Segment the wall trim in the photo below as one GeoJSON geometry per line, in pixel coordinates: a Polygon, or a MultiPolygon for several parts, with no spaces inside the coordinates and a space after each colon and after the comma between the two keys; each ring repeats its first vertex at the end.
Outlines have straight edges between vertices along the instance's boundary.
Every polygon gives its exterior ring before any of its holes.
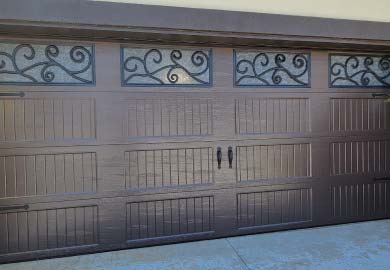
{"type": "Polygon", "coordinates": [[[378,50],[390,51],[390,23],[382,22],[375,22],[282,15],[229,11],[146,5],[110,2],[67,0],[3,0],[0,4],[0,34],[16,36],[87,39],[96,40],[108,40],[124,42],[139,42],[146,41],[162,43],[205,44],[217,46],[268,46],[335,49],[378,50]]]}

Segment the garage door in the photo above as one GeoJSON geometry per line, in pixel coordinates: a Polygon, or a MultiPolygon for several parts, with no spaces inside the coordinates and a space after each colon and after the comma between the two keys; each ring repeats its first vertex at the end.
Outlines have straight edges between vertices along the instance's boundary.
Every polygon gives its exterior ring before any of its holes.
{"type": "Polygon", "coordinates": [[[78,41],[13,41],[0,43],[0,261],[4,262],[159,244],[382,218],[390,216],[390,171],[390,143],[388,137],[390,125],[390,107],[380,95],[390,83],[389,56],[376,54],[287,49],[254,48],[246,49],[152,45],[148,44],[86,43],[78,41]]]}

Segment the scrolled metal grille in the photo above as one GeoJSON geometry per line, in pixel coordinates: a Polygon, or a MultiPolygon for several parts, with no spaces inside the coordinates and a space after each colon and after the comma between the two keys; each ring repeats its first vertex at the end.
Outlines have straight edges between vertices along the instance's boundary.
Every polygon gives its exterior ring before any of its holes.
{"type": "Polygon", "coordinates": [[[182,85],[207,86],[211,84],[211,50],[175,49],[139,48],[132,48],[122,47],[122,60],[121,64],[122,72],[122,84],[126,86],[159,85],[182,85]]]}
{"type": "Polygon", "coordinates": [[[73,85],[85,85],[94,84],[94,51],[93,46],[69,45],[39,44],[22,44],[0,43],[0,84],[50,84],[73,85]]]}
{"type": "Polygon", "coordinates": [[[244,51],[235,51],[234,55],[235,65],[235,85],[238,86],[274,87],[310,87],[310,55],[303,53],[285,53],[253,51],[252,52],[244,51]]]}
{"type": "Polygon", "coordinates": [[[330,73],[330,87],[379,87],[390,86],[390,55],[358,55],[336,54],[331,54],[329,58],[330,73]]]}

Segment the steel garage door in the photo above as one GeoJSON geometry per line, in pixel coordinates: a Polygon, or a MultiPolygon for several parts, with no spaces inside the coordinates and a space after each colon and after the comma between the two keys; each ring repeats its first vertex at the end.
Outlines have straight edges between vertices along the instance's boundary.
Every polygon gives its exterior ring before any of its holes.
{"type": "Polygon", "coordinates": [[[372,97],[373,93],[383,92],[385,85],[389,83],[388,74],[389,59],[381,55],[321,51],[259,48],[247,49],[144,45],[105,43],[84,44],[80,41],[13,41],[0,44],[0,80],[1,84],[0,117],[0,262],[193,240],[388,217],[390,213],[389,156],[390,106],[380,97],[372,97]]]}

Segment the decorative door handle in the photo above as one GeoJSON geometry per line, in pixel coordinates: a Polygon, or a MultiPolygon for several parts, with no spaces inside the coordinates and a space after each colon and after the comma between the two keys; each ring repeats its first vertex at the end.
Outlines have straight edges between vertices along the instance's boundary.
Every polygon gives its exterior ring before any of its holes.
{"type": "Polygon", "coordinates": [[[221,147],[217,147],[217,155],[218,169],[221,169],[222,153],[221,147]]]}
{"type": "Polygon", "coordinates": [[[0,97],[24,97],[25,95],[25,93],[21,91],[22,92],[16,92],[4,93],[0,93],[0,97]]]}
{"type": "Polygon", "coordinates": [[[233,151],[231,146],[229,146],[228,149],[228,154],[229,168],[232,168],[233,156],[233,151]]]}
{"type": "Polygon", "coordinates": [[[23,204],[25,205],[18,205],[4,206],[0,206],[0,211],[15,210],[19,209],[23,209],[27,210],[29,207],[29,205],[27,204],[23,204]]]}

